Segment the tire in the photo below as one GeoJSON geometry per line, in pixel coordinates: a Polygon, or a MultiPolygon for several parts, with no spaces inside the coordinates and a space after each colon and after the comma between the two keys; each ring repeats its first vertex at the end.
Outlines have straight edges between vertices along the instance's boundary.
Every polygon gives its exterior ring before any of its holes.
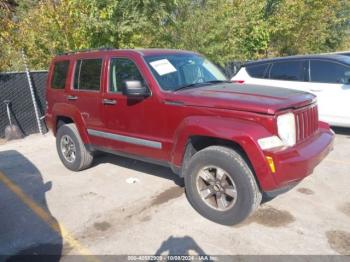
{"type": "MultiPolygon", "coordinates": [[[[81,139],[78,131],[75,124],[71,123],[72,124],[67,124],[60,126],[57,132],[56,137],[56,146],[58,154],[63,164],[69,169],[73,171],[80,171],[86,169],[90,167],[93,161],[93,157],[92,153],[87,150],[82,140],[81,139]],[[69,143],[69,145],[74,144],[74,149],[67,153],[67,147],[62,145],[67,145],[67,140],[69,143]],[[73,157],[72,151],[75,151],[74,156],[76,157],[73,157]]],[[[72,146],[69,148],[73,148],[72,146]]]]}
{"type": "Polygon", "coordinates": [[[188,166],[185,171],[185,186],[187,198],[191,204],[201,215],[214,222],[225,225],[232,225],[240,223],[250,215],[261,204],[262,195],[252,171],[242,156],[231,148],[220,146],[210,146],[198,152],[191,158],[188,166]],[[218,177],[222,178],[213,183],[218,177]],[[203,179],[204,176],[207,180],[203,179]]]}

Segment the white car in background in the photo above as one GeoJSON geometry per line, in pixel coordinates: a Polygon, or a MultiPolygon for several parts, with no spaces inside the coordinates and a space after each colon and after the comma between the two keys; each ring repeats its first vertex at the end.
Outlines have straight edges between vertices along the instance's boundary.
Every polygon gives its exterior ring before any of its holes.
{"type": "Polygon", "coordinates": [[[248,62],[242,66],[238,72],[231,80],[234,82],[242,84],[253,84],[286,88],[295,89],[312,93],[317,96],[320,120],[327,122],[333,126],[350,127],[350,56],[338,55],[316,55],[294,56],[270,59],[248,62]]]}

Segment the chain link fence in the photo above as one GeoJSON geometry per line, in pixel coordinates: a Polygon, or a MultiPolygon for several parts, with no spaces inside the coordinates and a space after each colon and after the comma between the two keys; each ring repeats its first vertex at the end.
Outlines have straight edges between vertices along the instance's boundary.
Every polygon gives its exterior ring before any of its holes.
{"type": "MultiPolygon", "coordinates": [[[[27,78],[25,72],[16,72],[14,73],[0,73],[0,138],[4,138],[5,134],[5,129],[9,122],[6,109],[5,100],[9,100],[11,102],[10,111],[13,124],[18,126],[24,136],[39,132],[32,99],[27,78]]],[[[32,81],[36,102],[38,106],[40,116],[45,116],[45,89],[47,77],[47,71],[36,71],[30,73],[32,81]]],[[[43,118],[41,121],[44,132],[48,132],[43,118]]]]}

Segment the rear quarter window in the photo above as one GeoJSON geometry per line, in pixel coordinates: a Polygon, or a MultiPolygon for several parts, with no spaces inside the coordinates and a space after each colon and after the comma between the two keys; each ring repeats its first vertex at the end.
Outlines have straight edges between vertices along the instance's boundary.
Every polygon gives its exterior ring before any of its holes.
{"type": "Polygon", "coordinates": [[[267,69],[269,65],[270,64],[263,64],[261,65],[254,65],[246,66],[246,69],[248,73],[251,77],[258,78],[265,78],[267,69]]]}
{"type": "Polygon", "coordinates": [[[64,89],[67,77],[69,65],[69,61],[59,61],[54,64],[53,74],[51,84],[51,88],[56,89],[64,89]]]}

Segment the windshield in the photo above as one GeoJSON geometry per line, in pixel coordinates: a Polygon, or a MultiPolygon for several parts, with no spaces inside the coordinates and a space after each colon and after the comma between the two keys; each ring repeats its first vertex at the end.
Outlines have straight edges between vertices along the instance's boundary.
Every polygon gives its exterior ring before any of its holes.
{"type": "Polygon", "coordinates": [[[163,90],[174,91],[188,87],[200,86],[217,82],[223,82],[228,80],[221,71],[212,63],[204,57],[194,54],[165,54],[167,55],[146,56],[145,59],[151,69],[152,72],[163,90]]]}

